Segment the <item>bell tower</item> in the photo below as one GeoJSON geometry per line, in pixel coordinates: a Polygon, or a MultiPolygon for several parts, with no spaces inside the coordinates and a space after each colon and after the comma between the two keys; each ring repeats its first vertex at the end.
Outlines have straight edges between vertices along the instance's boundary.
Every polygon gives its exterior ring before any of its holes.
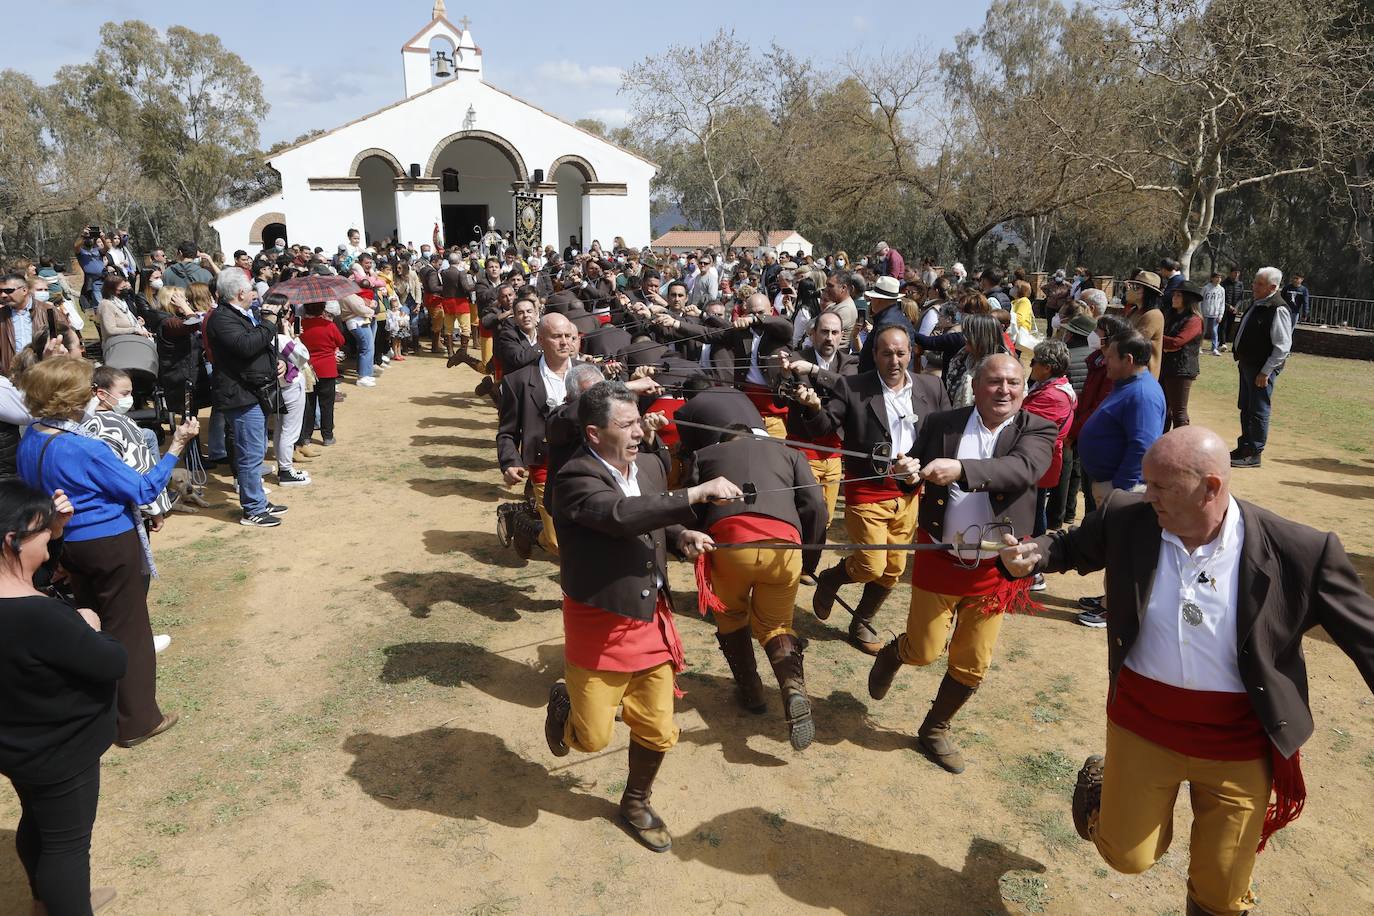
{"type": "Polygon", "coordinates": [[[456,26],[448,20],[445,0],[435,0],[431,13],[431,21],[401,47],[406,97],[410,97],[443,83],[463,78],[481,78],[482,71],[481,49],[474,44],[469,27],[471,22],[465,16],[456,26]]]}

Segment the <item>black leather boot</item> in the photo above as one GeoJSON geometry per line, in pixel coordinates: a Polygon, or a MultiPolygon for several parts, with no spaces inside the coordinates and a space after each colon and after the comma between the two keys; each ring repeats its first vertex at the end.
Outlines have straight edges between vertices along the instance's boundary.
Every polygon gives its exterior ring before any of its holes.
{"type": "Polygon", "coordinates": [[[932,706],[918,731],[917,742],[922,751],[941,767],[952,773],[962,773],[965,767],[961,752],[949,737],[950,731],[949,725],[952,718],[974,693],[976,689],[962,684],[946,674],[942,681],[932,706]]]}
{"type": "Polygon", "coordinates": [[[739,704],[751,713],[760,714],[766,712],[766,703],[754,653],[751,631],[746,627],[728,634],[717,633],[716,637],[737,686],[739,704]]]}
{"type": "Polygon", "coordinates": [[[656,852],[667,852],[671,847],[671,837],[666,826],[650,805],[651,788],[666,753],[650,750],[632,739],[629,745],[629,769],[625,791],[620,802],[619,811],[621,819],[636,838],[648,848],[656,852]]]}
{"type": "Polygon", "coordinates": [[[873,625],[873,621],[878,611],[890,593],[892,589],[883,587],[874,582],[865,583],[860,601],[854,610],[854,614],[849,630],[849,634],[859,649],[870,655],[877,655],[883,647],[883,642],[873,625]]]}
{"type": "Polygon", "coordinates": [[[845,563],[842,561],[819,575],[813,597],[813,611],[818,619],[827,620],[831,615],[838,591],[842,585],[853,581],[848,572],[845,563]]]}

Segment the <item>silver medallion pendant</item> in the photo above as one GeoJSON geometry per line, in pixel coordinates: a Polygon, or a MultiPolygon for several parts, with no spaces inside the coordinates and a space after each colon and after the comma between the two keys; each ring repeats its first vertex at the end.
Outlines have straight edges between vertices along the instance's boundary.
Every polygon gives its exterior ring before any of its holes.
{"type": "Polygon", "coordinates": [[[1205,618],[1202,610],[1199,605],[1191,601],[1187,601],[1182,604],[1181,610],[1184,621],[1189,625],[1193,627],[1200,626],[1205,618]]]}

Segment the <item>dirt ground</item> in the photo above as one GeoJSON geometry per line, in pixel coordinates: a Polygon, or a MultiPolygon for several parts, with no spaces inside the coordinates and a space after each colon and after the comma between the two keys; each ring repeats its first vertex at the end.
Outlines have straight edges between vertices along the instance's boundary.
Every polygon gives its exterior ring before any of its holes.
{"type": "MultiPolygon", "coordinates": [[[[176,640],[160,660],[160,695],[182,723],[145,747],[108,752],[92,864],[93,882],[120,890],[109,914],[466,914],[657,911],[692,913],[1182,913],[1190,820],[1181,802],[1173,850],[1145,876],[1112,874],[1072,830],[1068,801],[1078,763],[1103,745],[1104,634],[1073,623],[1072,600],[1099,591],[1097,578],[1053,578],[1044,615],[1008,619],[988,681],[955,724],[970,765],[961,777],[935,769],[911,745],[943,668],[905,669],[887,700],[873,703],[864,689],[869,660],[805,611],[797,617],[812,646],[807,661],[819,739],[806,753],[791,752],[773,684],[768,717],[739,713],[710,625],[690,612],[679,616],[689,663],[677,717],[684,736],[665,764],[654,799],[676,838],[671,855],[655,855],[634,844],[612,820],[625,773],[625,731],[604,755],[552,758],[542,740],[543,700],[562,667],[556,566],[539,558],[524,565],[495,541],[494,507],[508,495],[495,472],[493,408],[470,394],[475,376],[429,356],[393,366],[372,391],[346,384],[335,447],[310,464],[315,486],[273,494],[292,508],[281,529],[254,531],[238,527],[225,476],[212,476],[212,497],[224,507],[174,519],[155,544],[164,578],[153,587],[155,629],[176,640]]],[[[1351,663],[1328,640],[1306,642],[1317,731],[1305,749],[1308,809],[1260,858],[1255,881],[1262,914],[1373,912],[1374,703],[1351,663]]],[[[1236,492],[1287,515],[1338,531],[1367,580],[1374,574],[1374,457],[1311,440],[1301,405],[1285,402],[1280,388],[1275,436],[1263,470],[1237,473],[1236,492]]],[[[27,913],[27,890],[12,845],[18,805],[7,785],[0,792],[0,913],[27,913]]],[[[1194,419],[1234,435],[1233,396],[1201,391],[1194,419]]],[[[1368,396],[1374,366],[1328,361],[1352,400],[1368,396]]],[[[900,587],[879,620],[900,629],[908,597],[900,587]]],[[[674,586],[691,595],[690,568],[676,564],[674,586]]]]}

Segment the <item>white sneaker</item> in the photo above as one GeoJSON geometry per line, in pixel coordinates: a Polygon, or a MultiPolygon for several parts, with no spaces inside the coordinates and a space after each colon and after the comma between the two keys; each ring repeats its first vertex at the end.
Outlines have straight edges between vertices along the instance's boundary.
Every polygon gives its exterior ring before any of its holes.
{"type": "Polygon", "coordinates": [[[381,357],[383,365],[387,365],[392,361],[389,355],[384,355],[381,357]]]}
{"type": "Polygon", "coordinates": [[[153,646],[156,654],[164,651],[172,643],[172,638],[167,634],[158,634],[153,636],[153,646]]]}
{"type": "Polygon", "coordinates": [[[360,387],[375,387],[377,383],[374,377],[365,377],[357,379],[356,385],[360,387]]]}

